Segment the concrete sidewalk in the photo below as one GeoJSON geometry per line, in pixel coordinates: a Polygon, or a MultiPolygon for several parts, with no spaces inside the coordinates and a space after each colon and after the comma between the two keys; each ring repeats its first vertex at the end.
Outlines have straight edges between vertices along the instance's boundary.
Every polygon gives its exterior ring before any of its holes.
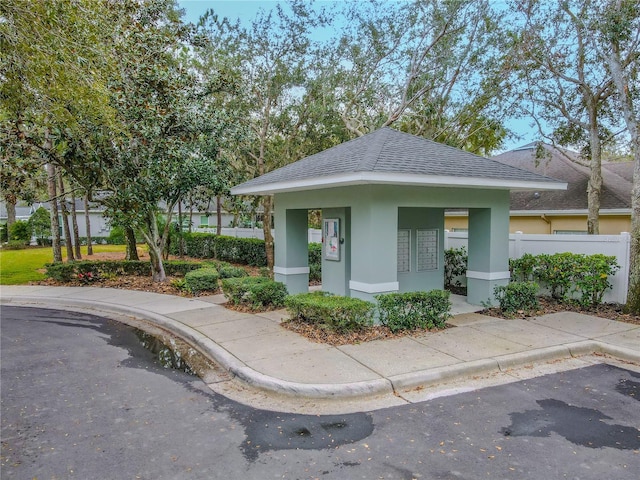
{"type": "Polygon", "coordinates": [[[640,364],[640,326],[569,312],[559,313],[528,319],[505,320],[469,312],[475,309],[454,296],[454,315],[447,324],[455,327],[434,333],[335,347],[313,342],[279,326],[287,312],[279,311],[257,314],[237,313],[220,305],[225,299],[221,296],[188,298],[144,292],[102,288],[80,287],[2,286],[0,301],[3,305],[32,306],[59,309],[77,309],[103,315],[124,315],[152,323],[177,335],[195,346],[233,376],[253,387],[298,398],[356,398],[393,394],[457,379],[465,379],[547,361],[604,353],[620,360],[640,364]]]}

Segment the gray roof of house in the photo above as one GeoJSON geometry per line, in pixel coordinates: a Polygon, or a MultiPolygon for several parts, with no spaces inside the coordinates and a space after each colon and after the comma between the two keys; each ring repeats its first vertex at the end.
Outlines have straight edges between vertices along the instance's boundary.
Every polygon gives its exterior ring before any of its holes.
{"type": "MultiPolygon", "coordinates": [[[[589,167],[581,164],[579,153],[545,144],[540,144],[546,155],[542,158],[536,158],[537,143],[532,143],[498,155],[493,159],[505,164],[559,179],[567,183],[568,189],[561,191],[511,192],[511,211],[541,212],[586,210],[588,208],[587,191],[590,174],[589,167]]],[[[614,163],[602,162],[602,184],[600,210],[619,211],[630,211],[634,162],[618,162],[614,163]]]]}
{"type": "Polygon", "coordinates": [[[341,144],[273,171],[237,186],[231,190],[231,194],[264,194],[348,185],[374,183],[426,185],[439,186],[475,186],[510,189],[515,188],[560,189],[565,187],[564,183],[542,175],[524,170],[423,138],[385,127],[366,135],[341,144]]]}

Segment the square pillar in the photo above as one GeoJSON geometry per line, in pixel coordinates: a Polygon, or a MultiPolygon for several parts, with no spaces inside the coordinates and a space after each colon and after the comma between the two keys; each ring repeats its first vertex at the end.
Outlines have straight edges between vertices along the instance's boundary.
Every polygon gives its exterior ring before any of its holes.
{"type": "Polygon", "coordinates": [[[495,306],[494,290],[495,286],[508,284],[510,276],[509,267],[509,199],[507,191],[505,203],[491,208],[469,209],[468,258],[467,283],[467,302],[474,305],[482,305],[488,303],[495,306]]]}
{"type": "Polygon", "coordinates": [[[274,279],[285,284],[289,294],[304,293],[309,291],[308,241],[308,211],[304,209],[293,209],[279,208],[276,204],[275,213],[275,241],[274,279]]]}
{"type": "Polygon", "coordinates": [[[322,213],[323,221],[321,225],[324,229],[324,219],[337,219],[339,224],[340,236],[339,247],[340,251],[338,260],[331,260],[326,258],[325,252],[327,239],[323,235],[322,254],[322,290],[328,292],[338,295],[349,296],[349,285],[351,264],[350,260],[351,250],[351,241],[350,226],[351,220],[349,208],[323,208],[322,213]]]}
{"type": "Polygon", "coordinates": [[[375,202],[370,198],[366,198],[351,208],[351,277],[349,283],[350,296],[376,302],[374,296],[380,293],[397,292],[399,288],[397,269],[397,248],[398,206],[389,202],[375,202]]]}

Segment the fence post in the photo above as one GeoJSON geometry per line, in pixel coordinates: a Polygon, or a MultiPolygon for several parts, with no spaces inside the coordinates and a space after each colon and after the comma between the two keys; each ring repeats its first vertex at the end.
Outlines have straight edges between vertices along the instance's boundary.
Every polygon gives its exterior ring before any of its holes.
{"type": "Polygon", "coordinates": [[[619,288],[617,294],[617,302],[621,304],[626,304],[629,285],[630,261],[630,248],[631,238],[629,232],[621,232],[618,251],[618,257],[620,264],[620,270],[617,274],[620,280],[619,288]]]}
{"type": "Polygon", "coordinates": [[[522,254],[522,238],[523,232],[521,231],[516,231],[514,237],[514,258],[517,259],[521,258],[522,254]]]}
{"type": "Polygon", "coordinates": [[[444,251],[448,250],[449,248],[449,236],[450,232],[448,229],[444,229],[444,235],[443,246],[444,251]]]}

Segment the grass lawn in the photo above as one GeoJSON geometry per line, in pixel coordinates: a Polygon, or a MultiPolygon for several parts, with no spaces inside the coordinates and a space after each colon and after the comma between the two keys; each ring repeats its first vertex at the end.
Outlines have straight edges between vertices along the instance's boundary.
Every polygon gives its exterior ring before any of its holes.
{"type": "MultiPolygon", "coordinates": [[[[37,271],[43,269],[45,264],[53,262],[53,255],[51,247],[44,247],[40,248],[32,248],[21,250],[0,250],[0,285],[12,285],[25,284],[31,281],[43,280],[45,275],[37,271]]],[[[94,253],[107,252],[125,252],[125,245],[94,245],[93,248],[94,253]]],[[[86,246],[82,248],[83,257],[87,255],[86,246]]],[[[63,247],[63,258],[66,258],[66,252],[63,247]]]]}

